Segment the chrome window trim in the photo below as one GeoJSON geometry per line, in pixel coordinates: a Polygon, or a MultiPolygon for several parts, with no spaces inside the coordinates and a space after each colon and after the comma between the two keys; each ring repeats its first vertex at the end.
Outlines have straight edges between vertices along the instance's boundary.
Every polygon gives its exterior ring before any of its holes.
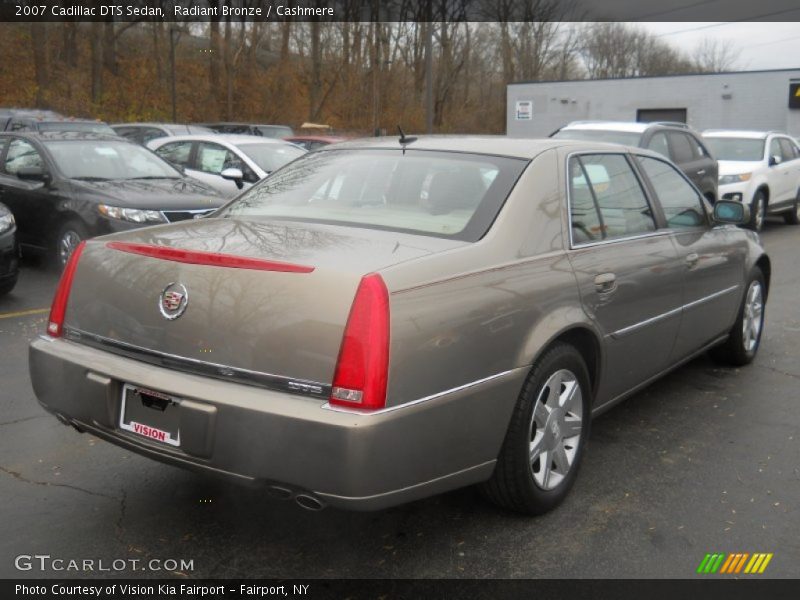
{"type": "Polygon", "coordinates": [[[573,250],[602,245],[659,236],[667,234],[668,230],[658,228],[658,222],[653,213],[653,220],[656,227],[654,231],[610,239],[606,239],[576,244],[573,238],[570,185],[569,178],[569,162],[573,156],[594,155],[618,155],[624,158],[635,177],[652,212],[654,208],[652,204],[653,199],[648,195],[648,190],[635,166],[631,164],[630,157],[636,156],[628,151],[602,151],[582,150],[568,153],[565,160],[564,169],[567,204],[567,230],[569,242],[569,249],[573,250]]]}
{"type": "Polygon", "coordinates": [[[179,370],[187,373],[201,375],[232,382],[261,387],[278,391],[317,398],[329,396],[331,386],[323,383],[213,363],[175,355],[145,348],[83,331],[75,328],[64,327],[64,339],[111,352],[118,355],[163,367],[179,370]]]}
{"type": "Polygon", "coordinates": [[[686,310],[716,298],[734,291],[740,288],[738,284],[713,293],[688,303],[682,305],[676,308],[639,322],[612,332],[609,336],[617,339],[622,338],[642,328],[656,323],[681,313],[686,310]]]}
{"type": "Polygon", "coordinates": [[[446,396],[450,394],[465,390],[507,375],[515,371],[517,369],[510,369],[493,375],[442,391],[414,400],[376,410],[366,410],[336,405],[325,403],[321,408],[331,411],[363,416],[369,416],[385,414],[433,400],[446,396]]]}

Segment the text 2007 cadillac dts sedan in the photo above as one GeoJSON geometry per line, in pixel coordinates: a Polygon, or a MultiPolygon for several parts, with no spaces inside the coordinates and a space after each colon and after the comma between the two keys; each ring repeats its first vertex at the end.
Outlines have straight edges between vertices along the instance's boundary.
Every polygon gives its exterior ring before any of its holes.
{"type": "Polygon", "coordinates": [[[755,234],[731,225],[748,221],[746,206],[718,201],[712,214],[699,192],[669,161],[645,150],[573,141],[434,137],[353,141],[300,158],[207,218],[87,240],[73,255],[59,285],[45,334],[31,344],[29,370],[41,405],[76,428],[158,460],[264,486],[310,508],[378,509],[478,482],[498,505],[536,515],[557,506],[574,482],[587,440],[591,417],[704,350],[736,366],[751,362],[759,347],[771,265],[755,234]]]}

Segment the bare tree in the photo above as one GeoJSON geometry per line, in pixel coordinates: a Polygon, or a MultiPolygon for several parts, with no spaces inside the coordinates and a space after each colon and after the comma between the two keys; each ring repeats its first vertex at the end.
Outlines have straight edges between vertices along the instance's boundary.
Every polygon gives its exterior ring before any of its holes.
{"type": "Polygon", "coordinates": [[[707,72],[711,73],[729,71],[733,69],[738,63],[741,51],[736,49],[729,40],[724,40],[706,38],[698,44],[693,53],[693,58],[698,70],[702,72],[707,72]]]}

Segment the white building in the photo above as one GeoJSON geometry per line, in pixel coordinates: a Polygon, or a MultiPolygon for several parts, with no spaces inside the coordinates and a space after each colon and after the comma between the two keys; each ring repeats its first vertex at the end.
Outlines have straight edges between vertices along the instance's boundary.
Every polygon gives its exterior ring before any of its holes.
{"type": "Polygon", "coordinates": [[[651,121],[681,121],[696,129],[727,128],[783,131],[800,137],[800,68],[763,71],[573,81],[514,83],[507,86],[507,134],[516,137],[544,137],[571,121],[582,120],[651,121]]]}

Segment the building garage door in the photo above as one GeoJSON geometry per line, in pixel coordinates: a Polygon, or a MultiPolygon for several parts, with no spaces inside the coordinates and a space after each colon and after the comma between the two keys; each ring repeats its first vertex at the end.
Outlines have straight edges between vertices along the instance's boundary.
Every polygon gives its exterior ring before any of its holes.
{"type": "Polygon", "coordinates": [[[672,109],[637,109],[637,122],[645,122],[664,121],[686,123],[687,121],[687,108],[676,108],[672,109]]]}

